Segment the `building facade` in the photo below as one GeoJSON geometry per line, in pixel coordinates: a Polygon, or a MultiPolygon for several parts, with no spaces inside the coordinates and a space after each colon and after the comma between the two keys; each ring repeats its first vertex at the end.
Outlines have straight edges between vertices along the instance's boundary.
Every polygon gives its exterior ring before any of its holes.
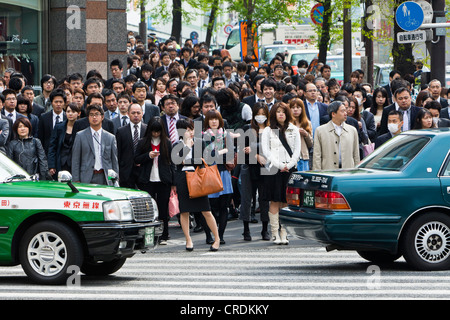
{"type": "Polygon", "coordinates": [[[0,0],[0,75],[8,68],[13,68],[24,73],[30,85],[39,85],[39,81],[43,74],[49,73],[60,79],[71,73],[78,72],[85,76],[90,69],[97,69],[105,79],[110,77],[109,62],[117,58],[121,59],[126,67],[126,38],[127,34],[126,9],[127,0],[0,0]]]}

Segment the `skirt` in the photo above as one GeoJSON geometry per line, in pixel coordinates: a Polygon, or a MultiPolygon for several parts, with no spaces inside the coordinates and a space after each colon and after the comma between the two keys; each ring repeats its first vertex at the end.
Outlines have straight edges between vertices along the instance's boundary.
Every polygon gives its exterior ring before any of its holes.
{"type": "Polygon", "coordinates": [[[185,171],[176,171],[176,180],[177,194],[178,196],[180,213],[188,212],[192,212],[211,211],[209,200],[207,196],[191,199],[189,196],[189,192],[187,184],[186,175],[185,171]]]}
{"type": "Polygon", "coordinates": [[[268,175],[264,177],[264,184],[262,189],[261,200],[286,203],[287,202],[286,197],[286,190],[289,179],[292,172],[296,170],[293,168],[288,172],[283,172],[279,171],[273,175],[268,175]]]}
{"type": "Polygon", "coordinates": [[[208,198],[217,198],[221,196],[222,195],[228,194],[232,194],[233,192],[232,182],[231,177],[231,173],[227,170],[222,170],[224,171],[219,171],[223,185],[223,190],[217,193],[212,194],[208,195],[208,198]]]}

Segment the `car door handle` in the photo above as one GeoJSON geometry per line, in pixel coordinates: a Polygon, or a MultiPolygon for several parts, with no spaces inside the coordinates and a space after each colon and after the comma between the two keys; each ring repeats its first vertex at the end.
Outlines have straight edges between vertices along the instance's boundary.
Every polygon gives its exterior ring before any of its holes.
{"type": "Polygon", "coordinates": [[[450,187],[447,187],[447,194],[450,194],[450,187]]]}

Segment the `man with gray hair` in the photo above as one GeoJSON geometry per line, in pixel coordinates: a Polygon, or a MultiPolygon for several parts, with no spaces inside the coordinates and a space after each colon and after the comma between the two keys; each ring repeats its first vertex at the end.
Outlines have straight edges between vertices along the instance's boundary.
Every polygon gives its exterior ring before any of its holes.
{"type": "Polygon", "coordinates": [[[360,160],[358,135],[357,131],[353,126],[349,125],[345,122],[347,118],[347,110],[345,105],[340,101],[333,101],[328,107],[327,111],[331,120],[327,123],[317,128],[314,137],[313,166],[313,170],[325,170],[343,168],[352,168],[356,166],[360,160]]]}

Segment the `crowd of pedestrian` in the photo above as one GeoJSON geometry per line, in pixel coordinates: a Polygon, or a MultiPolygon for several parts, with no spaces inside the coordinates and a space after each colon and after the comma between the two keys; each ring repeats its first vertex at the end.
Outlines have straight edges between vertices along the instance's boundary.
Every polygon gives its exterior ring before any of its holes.
{"type": "Polygon", "coordinates": [[[256,68],[252,63],[232,61],[226,50],[210,50],[204,43],[194,45],[189,39],[181,47],[173,38],[157,44],[151,37],[146,44],[129,33],[127,48],[127,66],[117,59],[110,63],[111,79],[104,79],[97,70],[89,70],[85,78],[77,72],[60,80],[46,73],[41,80],[42,93],[37,97],[20,72],[10,69],[2,77],[0,133],[0,150],[31,174],[36,174],[41,179],[57,179],[58,171],[70,171],[74,182],[109,184],[108,174],[112,169],[118,174],[120,187],[143,189],[156,199],[164,230],[159,244],[166,244],[170,237],[168,224],[173,214],[177,214],[186,239],[186,250],[193,251],[193,244],[189,234],[192,220],[196,222],[194,232],[204,232],[211,250],[215,251],[225,243],[227,220],[238,216],[243,222],[243,240],[252,241],[249,223],[257,223],[256,213],[260,211],[261,239],[279,244],[289,244],[286,231],[279,223],[278,212],[287,203],[285,191],[290,174],[294,171],[351,168],[376,148],[400,132],[415,129],[450,126],[447,91],[437,79],[416,88],[414,75],[403,75],[393,70],[387,86],[374,89],[364,79],[363,70],[353,70],[349,83],[342,83],[330,77],[332,67],[319,63],[314,69],[304,60],[297,62],[297,74],[285,60],[283,53],[278,54],[266,65],[256,68]],[[210,165],[217,165],[224,190],[204,197],[190,198],[185,174],[202,165],[202,158],[210,165]],[[168,203],[172,193],[178,196],[179,212],[169,212],[168,203]],[[201,147],[195,149],[196,141],[201,147]]]}

